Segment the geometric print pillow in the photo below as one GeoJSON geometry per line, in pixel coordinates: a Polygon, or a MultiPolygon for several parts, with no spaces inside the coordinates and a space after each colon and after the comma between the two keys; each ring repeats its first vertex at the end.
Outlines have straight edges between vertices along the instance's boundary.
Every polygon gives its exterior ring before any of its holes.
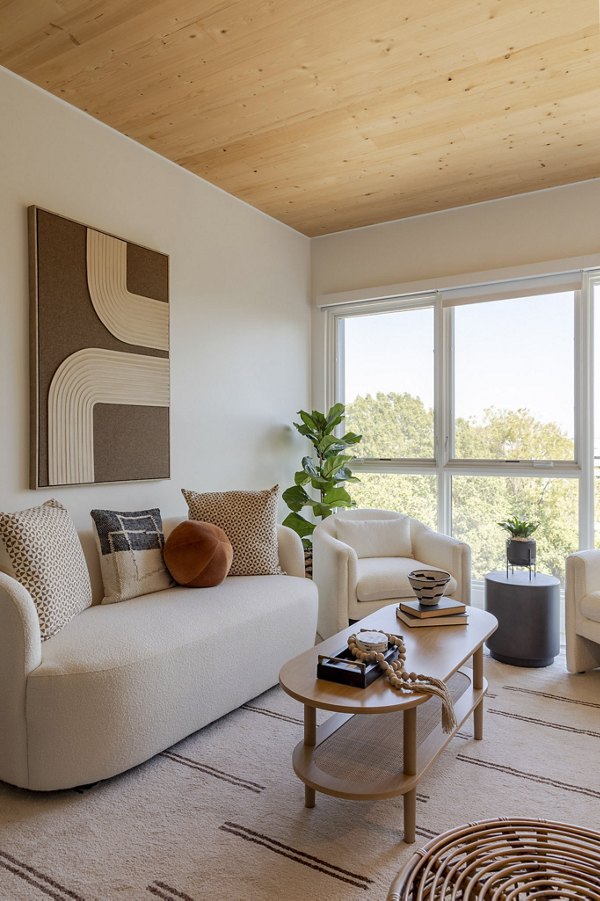
{"type": "Polygon", "coordinates": [[[208,522],[217,526],[225,532],[233,548],[233,559],[229,576],[278,574],[282,572],[279,564],[277,530],[277,513],[279,486],[275,485],[270,489],[262,491],[234,491],[199,493],[182,488],[182,493],[188,505],[189,519],[208,522]]]}
{"type": "Polygon", "coordinates": [[[101,510],[92,510],[91,515],[95,528],[95,535],[99,553],[105,595],[101,604],[115,603],[171,587],[174,583],[164,563],[163,552],[165,541],[160,510],[156,509],[128,512],[101,510]]]}
{"type": "Polygon", "coordinates": [[[11,564],[11,575],[29,591],[35,604],[40,624],[41,640],[45,641],[55,634],[78,613],[92,605],[92,596],[89,575],[80,541],[68,511],[57,500],[48,500],[40,506],[13,513],[0,513],[0,536],[11,564]]]}

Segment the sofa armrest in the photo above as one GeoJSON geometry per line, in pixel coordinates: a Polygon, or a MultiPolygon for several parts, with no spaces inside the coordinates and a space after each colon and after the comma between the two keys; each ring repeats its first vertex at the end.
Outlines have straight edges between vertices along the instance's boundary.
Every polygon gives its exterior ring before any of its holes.
{"type": "Polygon", "coordinates": [[[304,551],[301,539],[296,532],[286,526],[278,525],[277,530],[279,563],[280,567],[287,575],[305,578],[305,568],[304,551]]]}
{"type": "Polygon", "coordinates": [[[357,570],[357,555],[354,549],[332,536],[326,531],[317,527],[313,533],[313,579],[317,585],[319,596],[318,634],[324,639],[347,627],[349,622],[349,599],[356,594],[357,570]]]}
{"type": "Polygon", "coordinates": [[[458,583],[455,597],[466,604],[470,604],[471,594],[471,550],[469,545],[456,539],[432,530],[424,525],[415,530],[412,539],[412,545],[413,553],[416,559],[433,567],[442,569],[450,573],[458,583]]]}
{"type": "Polygon", "coordinates": [[[30,593],[12,577],[0,572],[0,779],[24,787],[28,786],[27,733],[25,712],[27,676],[41,664],[41,639],[38,615],[30,593]]]}

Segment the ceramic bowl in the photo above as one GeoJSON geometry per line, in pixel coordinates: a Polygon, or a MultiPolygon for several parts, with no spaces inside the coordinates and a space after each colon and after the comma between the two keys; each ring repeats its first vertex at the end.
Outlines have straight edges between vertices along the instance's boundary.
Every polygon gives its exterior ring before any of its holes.
{"type": "Polygon", "coordinates": [[[415,594],[421,605],[428,606],[433,606],[437,605],[444,592],[445,587],[450,579],[450,574],[445,571],[430,569],[422,569],[413,571],[408,574],[408,579],[415,594]]]}

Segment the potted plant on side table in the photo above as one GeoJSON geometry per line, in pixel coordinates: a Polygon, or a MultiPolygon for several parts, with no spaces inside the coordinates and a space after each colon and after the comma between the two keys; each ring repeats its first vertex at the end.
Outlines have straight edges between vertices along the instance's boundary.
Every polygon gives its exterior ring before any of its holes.
{"type": "Polygon", "coordinates": [[[507,563],[511,565],[522,566],[536,566],[536,541],[530,537],[539,527],[539,522],[521,519],[515,515],[497,524],[509,534],[506,545],[507,563]]]}
{"type": "Polygon", "coordinates": [[[302,458],[300,470],[295,473],[294,480],[295,484],[284,491],[282,497],[292,512],[282,522],[301,537],[305,552],[305,564],[307,577],[312,575],[312,535],[316,523],[299,514],[303,508],[309,507],[313,517],[324,519],[340,508],[347,508],[355,505],[345,487],[346,482],[359,481],[352,473],[348,465],[354,455],[345,453],[348,448],[359,443],[363,436],[350,432],[338,436],[333,433],[345,418],[345,406],[339,403],[332,406],[326,414],[314,410],[310,413],[303,410],[298,411],[301,421],[292,423],[298,432],[311,442],[315,456],[306,456],[302,458]],[[305,488],[313,488],[317,494],[316,498],[312,497],[305,488]]]}

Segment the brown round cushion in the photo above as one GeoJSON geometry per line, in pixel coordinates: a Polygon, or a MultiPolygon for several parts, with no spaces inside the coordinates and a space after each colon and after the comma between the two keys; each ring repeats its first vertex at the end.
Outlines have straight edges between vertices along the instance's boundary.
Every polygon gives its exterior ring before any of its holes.
{"type": "Polygon", "coordinates": [[[164,553],[165,563],[174,580],[181,585],[191,587],[212,587],[220,584],[228,574],[233,558],[233,548],[225,532],[217,526],[207,522],[187,520],[181,523],[173,530],[165,542],[164,553]]]}

